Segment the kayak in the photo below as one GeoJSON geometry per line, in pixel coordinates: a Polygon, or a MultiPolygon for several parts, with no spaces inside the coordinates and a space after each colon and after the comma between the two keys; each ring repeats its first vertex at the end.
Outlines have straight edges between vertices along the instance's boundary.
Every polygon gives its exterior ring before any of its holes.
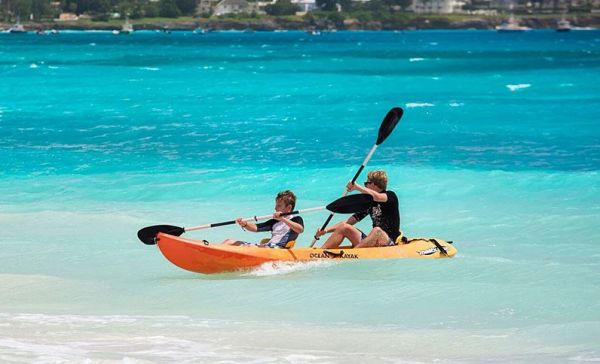
{"type": "Polygon", "coordinates": [[[364,259],[432,258],[440,258],[453,257],[457,252],[450,242],[439,239],[417,238],[404,240],[406,243],[387,247],[378,247],[354,249],[349,246],[334,249],[302,248],[282,249],[264,248],[253,246],[234,246],[189,239],[163,233],[157,233],[157,244],[161,252],[170,262],[179,267],[189,271],[206,274],[221,273],[255,268],[267,262],[286,261],[342,260],[349,261],[364,259]]]}

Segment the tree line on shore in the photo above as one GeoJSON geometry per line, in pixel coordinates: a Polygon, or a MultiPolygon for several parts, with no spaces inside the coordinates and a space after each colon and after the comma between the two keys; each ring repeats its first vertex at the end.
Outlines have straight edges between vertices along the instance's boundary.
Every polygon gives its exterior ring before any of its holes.
{"type": "MultiPolygon", "coordinates": [[[[147,18],[175,18],[183,16],[199,16],[208,17],[212,14],[197,14],[197,0],[160,0],[156,1],[144,0],[0,0],[0,19],[4,21],[12,21],[18,18],[25,20],[40,21],[56,19],[60,13],[73,13],[78,15],[85,14],[98,21],[108,21],[113,14],[119,14],[119,17],[128,17],[132,19],[147,18]]],[[[354,10],[359,11],[397,11],[408,8],[412,0],[373,0],[363,3],[354,3],[350,0],[316,0],[316,5],[321,11],[330,12],[337,12],[340,8],[346,11],[354,10]]],[[[278,0],[276,3],[266,6],[265,11],[268,15],[277,16],[293,15],[300,10],[297,5],[288,0],[278,0]]]]}
{"type": "MultiPolygon", "coordinates": [[[[73,13],[79,15],[86,14],[94,21],[107,21],[114,17],[135,19],[146,18],[170,18],[174,19],[182,16],[189,17],[199,16],[205,18],[211,17],[211,13],[197,14],[198,0],[160,0],[156,1],[146,0],[0,0],[0,21],[10,22],[18,19],[36,21],[49,21],[55,19],[62,13],[73,13]]],[[[390,25],[406,23],[408,15],[407,10],[413,0],[371,0],[366,2],[347,0],[316,0],[317,11],[308,13],[304,18],[308,20],[315,18],[327,18],[331,24],[340,24],[345,18],[352,17],[362,23],[373,21],[380,21],[390,25]]],[[[267,6],[263,9],[270,16],[284,16],[293,15],[300,9],[289,0],[279,0],[273,4],[267,6]]],[[[231,14],[220,17],[226,19],[262,17],[255,13],[250,14],[231,14]]]]}
{"type": "Polygon", "coordinates": [[[197,0],[161,0],[157,1],[141,0],[4,0],[0,1],[0,19],[7,21],[17,18],[39,21],[55,19],[62,13],[73,13],[79,15],[85,14],[91,16],[93,20],[106,21],[114,14],[120,14],[131,18],[154,17],[161,17],[174,18],[182,16],[194,16],[197,5],[197,0]]]}

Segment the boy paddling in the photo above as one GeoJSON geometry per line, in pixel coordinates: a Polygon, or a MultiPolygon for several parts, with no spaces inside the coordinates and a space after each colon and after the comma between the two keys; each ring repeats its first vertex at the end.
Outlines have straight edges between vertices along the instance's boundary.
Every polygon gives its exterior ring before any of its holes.
{"type": "Polygon", "coordinates": [[[278,193],[275,202],[275,212],[272,219],[261,223],[256,224],[245,221],[241,218],[236,218],[236,223],[246,230],[254,232],[262,232],[271,231],[271,237],[268,242],[256,244],[246,242],[233,239],[226,239],[222,244],[229,245],[244,245],[271,248],[286,248],[289,242],[295,241],[304,230],[304,225],[302,217],[291,215],[282,216],[282,215],[293,211],[296,203],[296,195],[291,191],[287,190],[278,193]]]}
{"type": "Polygon", "coordinates": [[[361,193],[373,196],[373,204],[364,211],[356,213],[346,220],[324,230],[318,229],[315,235],[317,238],[331,232],[331,235],[323,245],[323,249],[337,248],[346,237],[349,240],[354,248],[378,247],[395,245],[400,232],[400,218],[398,198],[394,192],[387,190],[387,176],[385,171],[369,171],[367,179],[363,187],[350,182],[345,186],[348,192],[355,190],[361,193]],[[368,215],[370,215],[373,225],[371,232],[367,235],[355,227],[354,225],[368,215]]]}

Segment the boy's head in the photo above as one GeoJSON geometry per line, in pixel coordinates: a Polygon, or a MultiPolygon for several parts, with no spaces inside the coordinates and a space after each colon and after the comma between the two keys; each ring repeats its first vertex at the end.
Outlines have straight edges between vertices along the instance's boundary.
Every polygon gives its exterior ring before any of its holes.
{"type": "Polygon", "coordinates": [[[286,190],[278,193],[276,197],[276,211],[283,212],[290,212],[294,210],[296,201],[296,197],[294,193],[290,190],[286,190]]]}
{"type": "Polygon", "coordinates": [[[368,174],[367,180],[371,182],[382,190],[385,191],[387,188],[387,176],[385,171],[381,170],[373,170],[375,171],[370,171],[368,174]]]}

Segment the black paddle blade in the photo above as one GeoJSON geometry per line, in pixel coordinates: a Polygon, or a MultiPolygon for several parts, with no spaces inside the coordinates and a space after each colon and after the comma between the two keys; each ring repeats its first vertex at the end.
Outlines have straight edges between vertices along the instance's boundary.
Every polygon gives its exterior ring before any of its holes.
{"type": "Polygon", "coordinates": [[[137,236],[143,243],[148,245],[152,245],[156,244],[156,237],[159,232],[166,233],[172,235],[179,236],[185,232],[185,228],[175,226],[167,225],[156,225],[152,226],[146,227],[138,231],[137,236]]]}
{"type": "Polygon", "coordinates": [[[354,213],[364,211],[368,209],[372,205],[373,201],[373,197],[368,194],[355,194],[342,197],[330,203],[325,207],[330,211],[336,213],[354,213]]]}
{"type": "Polygon", "coordinates": [[[390,110],[387,114],[382,123],[379,129],[378,137],[376,142],[376,146],[384,142],[387,137],[391,134],[395,127],[398,123],[403,115],[403,109],[399,107],[395,107],[390,110]]]}

